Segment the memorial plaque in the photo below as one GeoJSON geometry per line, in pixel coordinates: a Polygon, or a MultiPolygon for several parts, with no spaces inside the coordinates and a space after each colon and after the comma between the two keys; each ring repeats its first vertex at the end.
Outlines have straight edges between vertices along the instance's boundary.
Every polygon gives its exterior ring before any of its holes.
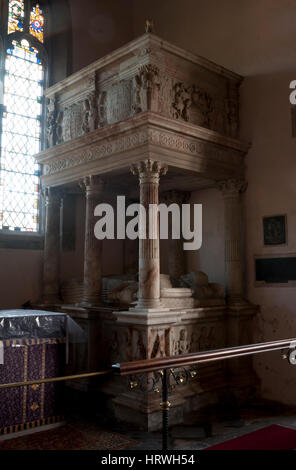
{"type": "Polygon", "coordinates": [[[263,217],[263,225],[264,241],[264,245],[268,246],[275,245],[279,245],[286,244],[286,216],[284,215],[277,216],[263,217]]]}

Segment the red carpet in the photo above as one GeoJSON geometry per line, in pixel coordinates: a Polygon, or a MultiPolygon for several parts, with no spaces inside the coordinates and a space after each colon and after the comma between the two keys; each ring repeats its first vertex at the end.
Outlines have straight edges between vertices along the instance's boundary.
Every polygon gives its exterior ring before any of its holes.
{"type": "Polygon", "coordinates": [[[206,450],[287,450],[296,449],[296,430],[278,425],[271,425],[269,426],[258,430],[216,445],[207,448],[206,450]]]}

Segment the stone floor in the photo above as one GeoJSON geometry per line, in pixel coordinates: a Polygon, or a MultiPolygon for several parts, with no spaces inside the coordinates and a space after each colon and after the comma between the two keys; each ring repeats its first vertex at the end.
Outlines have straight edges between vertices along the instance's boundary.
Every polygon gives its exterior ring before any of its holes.
{"type": "MultiPolygon", "coordinates": [[[[192,413],[184,419],[184,423],[170,428],[169,435],[169,448],[177,450],[181,449],[196,450],[203,449],[207,447],[248,433],[269,425],[274,424],[285,425],[296,429],[296,408],[285,406],[274,402],[258,399],[245,406],[223,406],[210,408],[201,415],[196,413],[192,413]]],[[[75,407],[76,411],[73,413],[74,408],[72,403],[67,422],[78,423],[85,420],[100,423],[100,426],[107,430],[124,434],[134,439],[139,442],[136,446],[128,448],[131,450],[157,450],[161,449],[162,439],[161,432],[146,432],[138,430],[136,426],[116,422],[106,410],[94,413],[80,407],[75,407]]]]}

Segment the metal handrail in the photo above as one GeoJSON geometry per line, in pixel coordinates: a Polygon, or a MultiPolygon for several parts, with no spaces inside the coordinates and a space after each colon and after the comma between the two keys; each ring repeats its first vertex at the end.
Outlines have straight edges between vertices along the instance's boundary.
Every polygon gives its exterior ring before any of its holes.
{"type": "MultiPolygon", "coordinates": [[[[158,375],[160,374],[162,387],[162,400],[160,404],[162,412],[162,450],[168,450],[168,414],[171,404],[168,399],[170,376],[171,374],[178,385],[178,377],[173,369],[184,368],[202,363],[206,363],[266,352],[277,350],[284,350],[288,349],[289,353],[285,355],[291,364],[296,364],[296,337],[292,339],[273,341],[242,346],[232,347],[221,349],[161,358],[155,358],[150,360],[129,362],[120,364],[115,364],[111,367],[115,374],[123,376],[140,374],[144,373],[160,371],[158,375]]],[[[130,383],[131,389],[139,385],[137,381],[132,381],[130,383]]],[[[182,374],[179,380],[180,384],[186,382],[182,374]]],[[[191,377],[195,377],[197,372],[191,371],[191,377]]]]}
{"type": "Polygon", "coordinates": [[[162,369],[187,366],[206,362],[210,362],[260,353],[276,350],[292,349],[296,348],[296,338],[291,339],[282,340],[235,347],[231,347],[222,349],[212,350],[189,354],[144,360],[114,364],[111,369],[106,370],[73,375],[50,378],[19,382],[12,383],[0,384],[0,389],[33,385],[37,384],[48,383],[92,377],[109,374],[113,372],[117,375],[123,376],[128,375],[150,372],[162,369]]]}
{"type": "Polygon", "coordinates": [[[113,371],[110,369],[111,370],[93,372],[74,375],[65,376],[50,378],[34,380],[30,381],[18,382],[12,383],[0,384],[0,389],[27,386],[35,385],[45,383],[50,383],[69,380],[74,380],[82,378],[92,377],[109,374],[113,371]]]}
{"type": "Polygon", "coordinates": [[[254,344],[200,352],[181,355],[122,363],[115,364],[108,370],[58,377],[28,381],[4,384],[0,384],[0,389],[63,381],[105,375],[112,373],[123,376],[140,374],[149,372],[160,371],[162,386],[162,399],[161,406],[163,423],[162,434],[162,446],[163,450],[168,450],[168,412],[171,405],[168,400],[169,382],[169,375],[172,374],[175,378],[174,368],[185,367],[202,363],[206,363],[266,352],[278,350],[290,350],[286,357],[291,364],[296,364],[296,338],[291,339],[280,340],[254,344]]]}
{"type": "Polygon", "coordinates": [[[292,349],[296,348],[296,338],[292,338],[292,339],[280,340],[254,344],[200,352],[181,355],[129,362],[111,365],[115,374],[122,376],[156,371],[162,369],[181,367],[233,358],[276,350],[292,349]]]}

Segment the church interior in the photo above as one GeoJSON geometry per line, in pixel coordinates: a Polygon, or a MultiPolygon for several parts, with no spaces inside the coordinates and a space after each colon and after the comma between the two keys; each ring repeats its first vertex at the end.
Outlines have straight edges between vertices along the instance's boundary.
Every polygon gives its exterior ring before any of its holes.
{"type": "Polygon", "coordinates": [[[160,449],[184,449],[296,449],[296,315],[296,211],[293,202],[296,134],[295,6],[294,0],[183,0],[0,0],[0,450],[79,450],[160,449]],[[126,237],[138,204],[148,206],[173,208],[180,217],[198,215],[199,246],[189,244],[194,234],[191,221],[179,237],[172,236],[177,221],[167,213],[168,235],[161,237],[157,210],[145,223],[140,213],[135,229],[149,237],[126,237]],[[98,219],[108,211],[117,217],[111,225],[105,224],[105,238],[95,236],[98,219]]]}

